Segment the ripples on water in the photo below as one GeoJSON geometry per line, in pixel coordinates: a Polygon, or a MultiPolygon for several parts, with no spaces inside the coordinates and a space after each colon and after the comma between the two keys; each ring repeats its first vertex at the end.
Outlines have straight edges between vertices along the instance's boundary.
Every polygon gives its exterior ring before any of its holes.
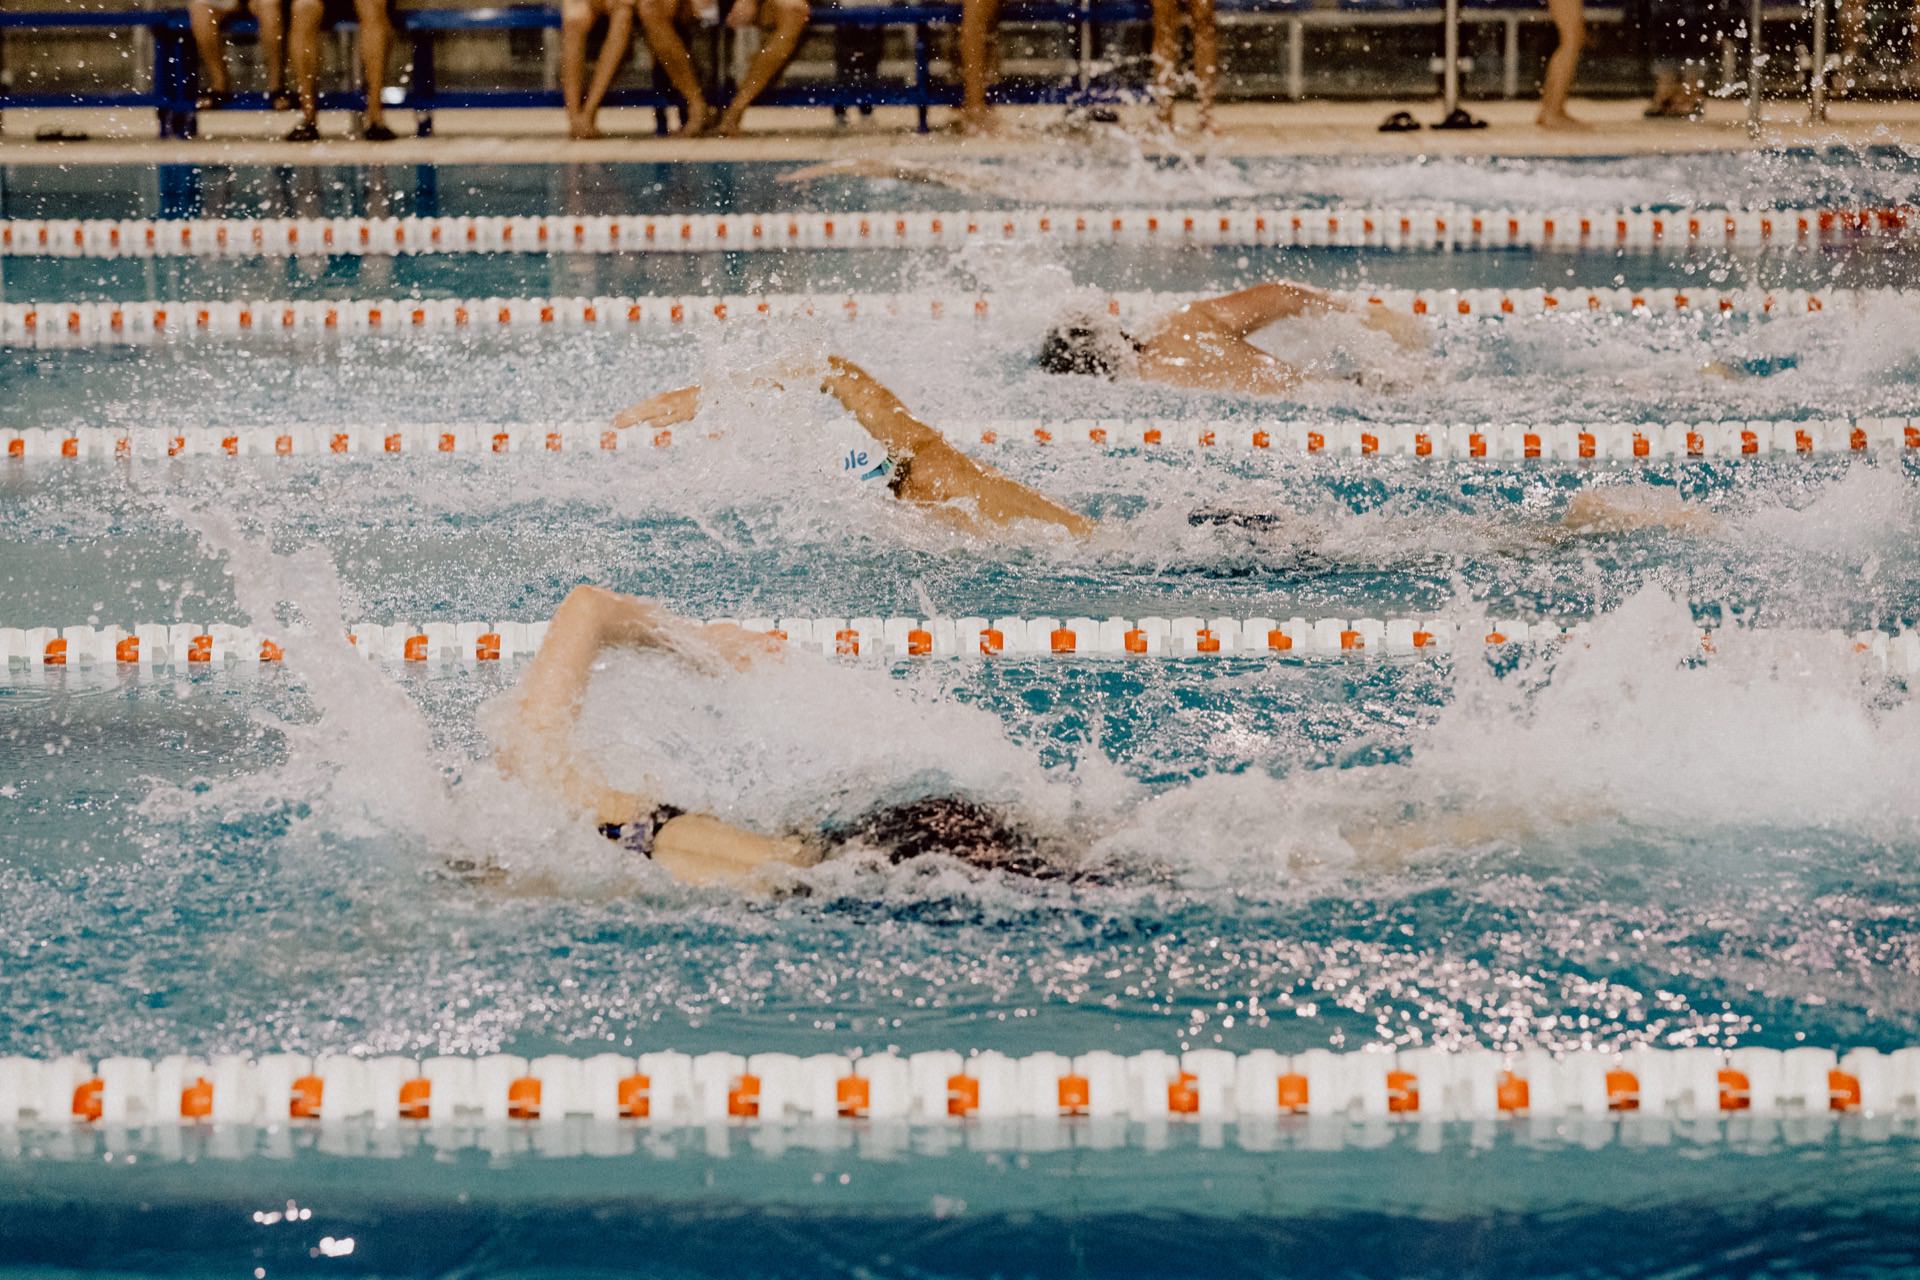
{"type": "MultiPolygon", "coordinates": [[[[1918,717],[1905,689],[1793,629],[1912,625],[1920,616],[1911,464],[1775,461],[1616,473],[1006,453],[1007,469],[1110,521],[1089,544],[970,545],[829,476],[835,419],[815,397],[742,397],[708,411],[730,442],[653,457],[35,468],[4,477],[8,622],[234,617],[244,602],[294,600],[307,618],[542,617],[582,579],[664,597],[691,614],[913,612],[923,595],[947,612],[1513,615],[1612,619],[1560,654],[1488,663],[1003,665],[846,669],[802,658],[731,683],[685,679],[643,658],[616,660],[599,676],[582,737],[612,777],[653,773],[678,797],[764,827],[809,826],[924,789],[959,786],[1018,807],[1093,878],[1036,886],[932,866],[831,865],[797,877],[788,894],[746,903],[674,887],[491,774],[482,723],[503,675],[400,676],[346,663],[214,676],[14,675],[0,690],[0,798],[7,802],[0,1051],[692,1049],[1358,1047],[1363,1045],[1906,1044],[1920,1031],[1918,717]],[[1716,513],[1716,529],[1552,544],[1540,535],[1579,488],[1610,483],[1679,492],[1716,513]],[[1188,526],[1186,512],[1208,501],[1285,507],[1315,529],[1324,563],[1303,564],[1291,544],[1188,526]],[[477,891],[438,874],[441,858],[480,849],[511,869],[507,891],[477,891]],[[1698,622],[1733,626],[1711,663],[1696,659],[1698,622]],[[208,546],[232,546],[237,587],[208,546]]],[[[1014,415],[1238,416],[1246,405],[1038,377],[1023,363],[1064,285],[1102,281],[1085,260],[981,254],[911,266],[917,285],[987,285],[1016,298],[991,323],[393,344],[5,354],[0,366],[23,423],[594,419],[665,384],[827,346],[859,356],[936,422],[1014,415]]],[[[1915,303],[1887,300],[1865,312],[1756,323],[1587,320],[1447,326],[1429,362],[1393,364],[1383,392],[1321,388],[1271,414],[1652,420],[1906,411],[1920,364],[1915,303]],[[1698,376],[1707,359],[1791,354],[1795,371],[1735,385],[1698,376]]],[[[1696,192],[1690,164],[1295,166],[1270,182],[1243,168],[1215,196],[1300,192],[1389,202],[1468,185],[1487,201],[1619,202],[1696,192]]],[[[1854,169],[1789,160],[1708,173],[1722,196],[1909,195],[1912,166],[1871,158],[1854,169]]],[[[1211,258],[1208,278],[1258,274],[1278,262],[1330,284],[1436,270],[1433,258],[1211,258]]],[[[1332,340],[1281,328],[1266,340],[1295,357],[1347,364],[1390,360],[1351,331],[1332,340]]],[[[1721,274],[1807,273],[1809,261],[1726,261],[1721,274]]],[[[1463,254],[1443,267],[1459,283],[1515,268],[1463,254]]],[[[1712,1231],[1694,1242],[1710,1266],[1738,1266],[1712,1231]]],[[[1874,284],[1872,261],[1840,255],[1831,270],[1874,284]]],[[[1568,259],[1587,283],[1609,283],[1607,259],[1568,259]]],[[[1687,263],[1617,265],[1684,280],[1687,263]]],[[[1601,1214],[1567,1239],[1612,1239],[1601,1214]]]]}

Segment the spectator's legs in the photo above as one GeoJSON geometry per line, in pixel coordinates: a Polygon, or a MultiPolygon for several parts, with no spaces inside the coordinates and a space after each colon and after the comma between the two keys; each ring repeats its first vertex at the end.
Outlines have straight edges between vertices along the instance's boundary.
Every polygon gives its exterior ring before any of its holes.
{"type": "Polygon", "coordinates": [[[1661,4],[1656,1],[1646,14],[1648,52],[1654,78],[1654,92],[1646,115],[1650,118],[1688,118],[1696,115],[1702,104],[1705,70],[1711,36],[1717,25],[1710,11],[1718,8],[1711,0],[1661,4]]]}
{"type": "Polygon", "coordinates": [[[1558,45],[1549,60],[1543,83],[1540,111],[1537,122],[1543,127],[1554,129],[1583,129],[1588,126],[1566,114],[1566,105],[1585,39],[1584,0],[1547,0],[1547,6],[1559,37],[1558,45]]]}
{"type": "Polygon", "coordinates": [[[251,10],[258,23],[260,53],[264,65],[268,94],[277,99],[285,96],[285,45],[284,0],[251,0],[251,10]]]}
{"type": "Polygon", "coordinates": [[[564,0],[561,9],[562,23],[561,84],[569,134],[575,138],[591,136],[592,122],[582,120],[586,94],[586,65],[588,41],[595,15],[589,0],[564,0]]]}
{"type": "Polygon", "coordinates": [[[287,37],[289,67],[303,119],[289,135],[289,141],[307,141],[317,138],[317,87],[320,31],[324,12],[323,0],[291,0],[287,37]]]}
{"type": "Polygon", "coordinates": [[[205,79],[202,98],[197,107],[203,110],[214,109],[223,97],[231,92],[231,81],[224,54],[223,28],[234,16],[234,8],[216,7],[214,0],[193,0],[189,12],[191,30],[205,79]]]}
{"type": "Polygon", "coordinates": [[[810,20],[810,8],[807,0],[769,0],[762,6],[761,16],[766,35],[716,127],[716,132],[725,137],[739,134],[745,110],[776,78],[791,58],[810,20]]]}
{"type": "Polygon", "coordinates": [[[1150,59],[1152,76],[1149,92],[1157,120],[1165,129],[1173,126],[1179,56],[1179,36],[1180,0],[1151,0],[1152,26],[1150,59]]]}
{"type": "Polygon", "coordinates": [[[963,88],[962,128],[969,131],[981,131],[991,127],[991,114],[987,102],[987,92],[993,28],[998,22],[1000,0],[962,0],[963,10],[960,37],[960,51],[963,88]]]}
{"type": "Polygon", "coordinates": [[[643,31],[656,63],[685,103],[686,119],[679,133],[683,136],[698,136],[708,131],[713,119],[712,109],[707,103],[690,55],[675,26],[681,0],[638,0],[638,14],[643,31]]]}
{"type": "Polygon", "coordinates": [[[1218,74],[1218,39],[1214,0],[1189,0],[1194,65],[1201,131],[1210,135],[1215,132],[1214,112],[1218,74]]]}
{"type": "Polygon", "coordinates": [[[1847,97],[1856,86],[1855,69],[1863,53],[1866,39],[1867,17],[1865,0],[1840,0],[1838,11],[1839,74],[1831,82],[1830,91],[1834,96],[1847,97]]]}
{"type": "Polygon", "coordinates": [[[366,98],[364,118],[364,133],[370,140],[386,140],[393,136],[384,122],[384,105],[381,100],[388,57],[393,35],[388,0],[355,0],[360,30],[360,47],[366,98]]]}
{"type": "Polygon", "coordinates": [[[592,19],[591,11],[574,23],[572,39],[577,43],[577,49],[568,44],[563,59],[563,84],[568,104],[570,136],[581,139],[602,137],[597,127],[597,113],[631,43],[634,11],[631,0],[613,0],[606,31],[592,84],[586,88],[582,99],[580,81],[584,75],[586,42],[592,19]],[[574,60],[569,83],[567,56],[574,60]]]}

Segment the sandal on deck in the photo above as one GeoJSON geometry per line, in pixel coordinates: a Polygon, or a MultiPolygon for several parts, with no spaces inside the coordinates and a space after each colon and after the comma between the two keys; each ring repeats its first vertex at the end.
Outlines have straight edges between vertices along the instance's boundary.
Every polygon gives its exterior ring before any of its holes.
{"type": "Polygon", "coordinates": [[[1393,113],[1378,127],[1378,131],[1385,133],[1396,133],[1421,130],[1421,125],[1408,111],[1402,110],[1393,113]]]}

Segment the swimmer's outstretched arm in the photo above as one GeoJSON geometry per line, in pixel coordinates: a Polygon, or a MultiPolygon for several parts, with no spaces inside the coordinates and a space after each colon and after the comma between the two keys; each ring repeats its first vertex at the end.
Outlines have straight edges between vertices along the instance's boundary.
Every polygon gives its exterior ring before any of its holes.
{"type": "Polygon", "coordinates": [[[1651,528],[1661,528],[1688,533],[1712,533],[1722,523],[1713,512],[1696,503],[1690,503],[1669,490],[1637,487],[1617,489],[1585,489],[1571,498],[1558,526],[1566,534],[1610,535],[1651,528]]]}
{"type": "Polygon", "coordinates": [[[699,410],[702,394],[701,386],[695,384],[658,394],[619,412],[612,420],[614,428],[625,429],[644,423],[657,427],[668,427],[691,420],[699,410]]]}
{"type": "Polygon", "coordinates": [[[1001,527],[1023,520],[1054,524],[1079,537],[1093,532],[1095,521],[1064,507],[955,449],[938,431],[915,416],[898,396],[859,366],[839,356],[830,356],[822,376],[822,390],[834,396],[896,461],[906,464],[906,474],[897,491],[902,501],[940,505],[960,500],[974,504],[968,524],[1001,527]]]}
{"type": "MultiPolygon", "coordinates": [[[[498,750],[500,768],[592,815],[598,824],[614,826],[645,819],[657,807],[651,799],[608,786],[577,761],[571,735],[597,658],[609,646],[669,649],[699,664],[749,665],[755,655],[767,653],[770,639],[737,629],[705,626],[682,619],[657,604],[584,585],[572,591],[554,615],[546,637],[522,679],[514,713],[498,750]]],[[[653,835],[652,859],[684,882],[748,884],[771,864],[803,865],[812,858],[798,840],[769,838],[704,814],[680,814],[663,823],[653,835]]]]}
{"type": "MultiPolygon", "coordinates": [[[[904,501],[935,505],[969,526],[1001,527],[1024,519],[1057,525],[1080,537],[1092,531],[1095,522],[1060,505],[952,447],[939,432],[913,414],[899,397],[860,367],[842,357],[830,356],[824,365],[804,361],[780,367],[775,376],[790,383],[817,376],[821,390],[834,396],[897,462],[908,464],[896,494],[904,501]],[[965,516],[944,505],[959,500],[973,503],[973,515],[965,516]]],[[[662,393],[623,411],[612,420],[617,429],[643,423],[662,428],[688,421],[698,413],[704,395],[701,386],[693,385],[662,393]]],[[[782,390],[785,382],[763,375],[755,380],[782,390]]]]}
{"type": "MultiPolygon", "coordinates": [[[[1191,304],[1183,311],[1211,323],[1216,329],[1243,338],[1285,318],[1352,310],[1345,303],[1322,290],[1297,283],[1280,281],[1260,285],[1191,304]]],[[[1414,317],[1401,315],[1379,306],[1368,306],[1359,313],[1363,324],[1387,334],[1404,347],[1426,346],[1428,328],[1414,317]]]]}
{"type": "Polygon", "coordinates": [[[992,193],[997,185],[967,171],[904,159],[884,157],[855,157],[807,165],[782,174],[776,180],[782,184],[797,185],[825,177],[859,177],[937,185],[967,192],[992,193]]]}

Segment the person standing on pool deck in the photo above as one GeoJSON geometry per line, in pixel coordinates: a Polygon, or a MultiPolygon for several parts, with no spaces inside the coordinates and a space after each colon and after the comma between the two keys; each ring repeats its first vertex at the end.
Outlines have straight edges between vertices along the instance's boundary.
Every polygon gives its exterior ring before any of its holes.
{"type": "Polygon", "coordinates": [[[561,79],[569,136],[575,139],[594,139],[602,136],[597,127],[597,113],[630,44],[637,0],[563,0],[561,79]],[[607,28],[590,87],[586,82],[587,45],[592,26],[603,15],[607,21],[607,28]]]}
{"type": "Polygon", "coordinates": [[[1558,34],[1558,43],[1548,62],[1542,86],[1541,104],[1536,123],[1543,128],[1562,131],[1583,131],[1591,128],[1588,124],[1569,115],[1566,106],[1586,38],[1585,0],[1546,0],[1546,6],[1558,34]]]}
{"type": "MultiPolygon", "coordinates": [[[[1048,373],[1101,376],[1116,381],[1156,382],[1192,390],[1268,396],[1289,395],[1311,375],[1307,370],[1284,361],[1249,342],[1249,336],[1283,319],[1315,317],[1352,310],[1343,302],[1310,286],[1281,280],[1187,304],[1147,324],[1136,337],[1111,317],[1082,308],[1057,322],[1045,336],[1037,363],[1048,373]]],[[[1430,333],[1423,320],[1370,305],[1358,313],[1363,324],[1390,335],[1403,349],[1425,347],[1430,333]]]]}
{"type": "Polygon", "coordinates": [[[809,22],[811,11],[808,0],[734,0],[725,13],[724,25],[737,32],[758,25],[764,38],[725,111],[717,116],[707,102],[689,52],[677,29],[678,22],[698,20],[709,25],[719,17],[713,0],[638,0],[638,11],[644,35],[657,63],[684,104],[685,120],[678,134],[691,138],[712,133],[727,137],[739,134],[747,107],[775,80],[791,58],[809,22]]]}

